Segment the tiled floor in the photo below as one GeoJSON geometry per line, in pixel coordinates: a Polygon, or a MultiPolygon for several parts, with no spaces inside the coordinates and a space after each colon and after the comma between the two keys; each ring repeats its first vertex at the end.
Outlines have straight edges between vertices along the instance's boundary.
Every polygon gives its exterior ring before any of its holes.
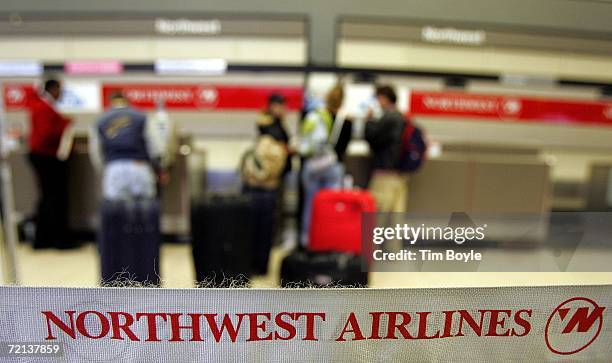
{"type": "MultiPolygon", "coordinates": [[[[380,272],[370,274],[370,287],[448,287],[473,286],[548,285],[575,284],[612,284],[612,273],[528,273],[458,272],[380,272]]],[[[27,245],[20,245],[18,252],[18,268],[21,284],[28,286],[58,286],[89,287],[96,286],[98,282],[99,266],[97,251],[94,244],[88,244],[78,249],[67,251],[46,250],[34,251],[27,245]]],[[[193,287],[194,275],[189,244],[164,244],[161,253],[161,273],[164,287],[183,288],[193,287]]],[[[253,280],[253,287],[267,288],[278,286],[278,271],[284,252],[275,248],[272,253],[272,263],[270,273],[264,277],[258,277],[253,280]]]]}

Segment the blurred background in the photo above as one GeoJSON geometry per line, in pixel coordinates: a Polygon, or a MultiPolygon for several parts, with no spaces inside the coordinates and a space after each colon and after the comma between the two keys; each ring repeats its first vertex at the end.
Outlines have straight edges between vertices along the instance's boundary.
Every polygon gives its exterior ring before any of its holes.
{"type": "MultiPolygon", "coordinates": [[[[51,2],[21,0],[0,3],[0,80],[2,88],[6,159],[11,174],[12,214],[20,241],[31,239],[37,195],[35,178],[27,160],[28,111],[26,97],[50,75],[61,80],[64,91],[57,110],[73,120],[75,135],[73,151],[69,159],[69,227],[76,240],[93,242],[99,221],[100,179],[89,162],[87,131],[108,105],[108,96],[121,89],[134,107],[152,115],[158,109],[157,99],[162,96],[166,113],[176,124],[180,142],[161,201],[161,230],[164,241],[160,266],[164,286],[189,287],[194,279],[190,251],[190,202],[204,193],[239,189],[239,162],[256,137],[255,122],[272,92],[280,92],[287,98],[286,128],[295,137],[305,112],[323,103],[327,91],[340,81],[345,89],[344,112],[353,118],[353,135],[358,140],[360,124],[374,98],[374,84],[392,84],[398,92],[398,108],[425,130],[429,142],[428,161],[410,180],[409,212],[527,213],[546,217],[552,212],[603,212],[612,210],[612,2],[583,0],[509,1],[330,1],[287,2],[263,0],[245,2],[209,1],[119,1],[87,2],[68,0],[51,2]],[[230,178],[216,183],[218,175],[230,178]]],[[[16,270],[20,283],[28,285],[95,285],[98,280],[98,259],[95,244],[86,243],[70,251],[35,251],[22,242],[16,244],[16,270]]],[[[610,282],[612,274],[513,274],[480,273],[477,278],[459,274],[378,273],[371,277],[370,286],[404,286],[610,282]]],[[[281,209],[283,219],[273,247],[270,273],[255,280],[254,286],[277,286],[283,243],[296,237],[298,199],[297,162],[295,169],[286,176],[281,209]]],[[[344,163],[350,164],[367,153],[358,142],[347,147],[344,163]]]]}

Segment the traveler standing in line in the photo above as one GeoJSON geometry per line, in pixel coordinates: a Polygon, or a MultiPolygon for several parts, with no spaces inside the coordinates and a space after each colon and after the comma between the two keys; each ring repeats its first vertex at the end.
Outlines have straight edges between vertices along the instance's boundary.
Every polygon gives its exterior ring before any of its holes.
{"type": "Polygon", "coordinates": [[[308,247],[308,233],[310,226],[313,198],[318,191],[325,188],[339,189],[341,187],[344,170],[332,145],[330,139],[336,116],[343,102],[344,94],[342,86],[337,85],[328,92],[325,107],[314,110],[307,114],[301,126],[299,149],[300,154],[305,158],[302,168],[302,181],[304,188],[304,199],[300,237],[301,247],[308,247]]]}
{"type": "Polygon", "coordinates": [[[155,165],[162,157],[160,150],[164,149],[156,143],[163,138],[158,134],[160,129],[148,121],[145,114],[130,107],[127,100],[121,92],[111,95],[111,108],[100,117],[91,130],[89,142],[91,160],[95,167],[103,172],[102,183],[103,201],[101,211],[101,224],[98,235],[98,248],[100,253],[102,282],[107,283],[121,282],[151,284],[156,286],[160,285],[159,268],[159,249],[161,241],[159,206],[156,183],[155,165]]]}
{"type": "Polygon", "coordinates": [[[383,113],[381,119],[373,119],[371,109],[368,114],[364,137],[370,146],[373,155],[374,171],[370,185],[370,190],[377,203],[377,211],[382,212],[405,212],[408,195],[408,174],[399,171],[397,167],[402,150],[402,134],[406,123],[404,117],[398,110],[396,104],[397,100],[396,91],[390,86],[384,85],[376,88],[375,95],[383,113]]]}
{"type": "Polygon", "coordinates": [[[29,104],[30,118],[30,126],[29,145],[30,151],[29,158],[37,178],[39,190],[39,198],[36,215],[36,231],[33,248],[38,249],[53,247],[63,249],[75,247],[68,236],[68,170],[66,161],[58,159],[57,155],[63,133],[68,127],[71,121],[59,113],[56,108],[56,103],[59,99],[62,91],[61,83],[55,79],[50,79],[45,82],[42,94],[34,97],[29,104]]]}
{"type": "Polygon", "coordinates": [[[280,215],[278,208],[281,197],[283,184],[283,177],[290,169],[289,139],[289,135],[283,123],[286,112],[285,97],[275,93],[269,97],[267,107],[260,115],[256,123],[258,135],[255,147],[247,152],[243,158],[241,169],[243,181],[243,192],[252,197],[256,208],[252,270],[253,275],[267,275],[269,256],[280,215]]]}
{"type": "Polygon", "coordinates": [[[156,197],[156,177],[154,171],[162,157],[163,146],[158,143],[164,138],[159,134],[160,130],[152,123],[148,122],[145,114],[130,107],[126,98],[120,91],[111,95],[111,109],[103,114],[90,131],[89,138],[89,148],[91,161],[96,169],[103,172],[102,186],[104,200],[128,200],[136,198],[143,198],[152,199],[156,197]]]}

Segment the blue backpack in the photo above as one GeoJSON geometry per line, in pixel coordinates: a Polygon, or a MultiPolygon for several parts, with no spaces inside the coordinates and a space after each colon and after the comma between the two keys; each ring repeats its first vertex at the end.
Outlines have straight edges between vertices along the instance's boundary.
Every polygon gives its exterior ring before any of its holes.
{"type": "Polygon", "coordinates": [[[401,139],[401,147],[400,156],[398,162],[398,170],[405,172],[415,172],[422,166],[426,158],[427,146],[422,130],[414,125],[411,121],[407,120],[403,129],[401,139]]]}

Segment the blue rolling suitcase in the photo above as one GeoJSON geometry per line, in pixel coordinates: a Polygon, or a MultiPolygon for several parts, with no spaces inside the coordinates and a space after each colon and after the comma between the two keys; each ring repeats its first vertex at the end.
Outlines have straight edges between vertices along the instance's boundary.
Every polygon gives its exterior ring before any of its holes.
{"type": "Polygon", "coordinates": [[[101,267],[102,283],[107,284],[140,284],[158,286],[160,282],[159,269],[160,225],[159,218],[160,214],[158,201],[149,199],[133,201],[103,201],[101,211],[101,224],[98,236],[98,245],[101,258],[101,267]]]}

